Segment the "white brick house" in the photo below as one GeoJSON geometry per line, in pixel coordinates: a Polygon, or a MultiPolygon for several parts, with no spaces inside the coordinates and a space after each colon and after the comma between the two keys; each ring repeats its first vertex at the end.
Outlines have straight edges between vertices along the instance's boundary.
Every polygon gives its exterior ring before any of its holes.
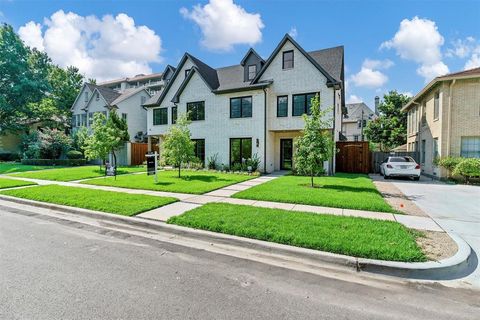
{"type": "MultiPolygon", "coordinates": [[[[255,154],[261,159],[260,171],[268,172],[292,168],[293,138],[299,135],[304,126],[302,115],[307,111],[310,98],[316,93],[320,94],[322,109],[333,107],[328,117],[331,123],[331,129],[337,142],[341,128],[341,113],[344,97],[344,67],[343,46],[306,53],[289,35],[285,35],[269,58],[265,61],[251,48],[239,65],[214,69],[186,52],[163,91],[150,99],[145,105],[148,109],[147,116],[147,132],[151,145],[158,143],[161,156],[162,140],[177,115],[190,109],[192,138],[197,141],[196,154],[205,162],[211,156],[217,154],[219,163],[229,166],[255,154]]],[[[329,172],[334,172],[334,160],[325,165],[329,172]]]]}

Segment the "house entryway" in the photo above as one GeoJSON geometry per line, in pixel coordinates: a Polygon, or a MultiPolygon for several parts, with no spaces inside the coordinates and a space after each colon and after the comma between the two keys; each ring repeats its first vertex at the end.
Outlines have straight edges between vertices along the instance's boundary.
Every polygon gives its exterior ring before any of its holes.
{"type": "Polygon", "coordinates": [[[293,160],[293,139],[280,139],[280,169],[283,170],[292,170],[293,160]]]}

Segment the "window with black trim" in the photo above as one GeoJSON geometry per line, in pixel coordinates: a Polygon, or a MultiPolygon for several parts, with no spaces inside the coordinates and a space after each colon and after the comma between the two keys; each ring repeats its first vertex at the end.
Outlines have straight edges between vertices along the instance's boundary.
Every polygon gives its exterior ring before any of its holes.
{"type": "Polygon", "coordinates": [[[248,159],[252,158],[252,138],[230,138],[230,164],[231,166],[238,163],[241,164],[248,159]]]}
{"type": "Polygon", "coordinates": [[[155,108],[157,109],[153,109],[153,125],[164,125],[168,123],[168,109],[166,108],[155,108]]]}
{"type": "Polygon", "coordinates": [[[230,101],[230,118],[245,118],[252,117],[252,98],[250,95],[249,97],[245,97],[231,98],[230,101]]]}
{"type": "Polygon", "coordinates": [[[292,50],[288,50],[290,51],[284,51],[283,54],[282,68],[285,69],[289,69],[294,68],[294,51],[292,50]]]}
{"type": "Polygon", "coordinates": [[[248,80],[253,80],[255,78],[257,71],[257,66],[255,65],[249,65],[248,68],[248,80]]]}
{"type": "Polygon", "coordinates": [[[288,96],[277,96],[277,117],[287,117],[288,115],[288,96]]]}
{"type": "Polygon", "coordinates": [[[205,103],[204,101],[200,101],[198,102],[193,102],[187,103],[187,111],[189,120],[194,121],[205,120],[205,103]]]}
{"type": "Polygon", "coordinates": [[[172,124],[175,124],[177,119],[177,107],[175,106],[174,105],[171,109],[171,120],[172,124]]]}
{"type": "Polygon", "coordinates": [[[300,116],[304,114],[306,114],[310,115],[311,113],[311,99],[314,98],[317,93],[308,93],[304,94],[301,94],[293,95],[292,111],[292,115],[295,116],[300,116]]]}
{"type": "Polygon", "coordinates": [[[192,69],[186,69],[185,72],[185,78],[186,78],[191,70],[192,69]]]}
{"type": "Polygon", "coordinates": [[[205,139],[192,139],[192,140],[194,143],[194,153],[196,158],[201,159],[199,160],[203,163],[201,164],[205,164],[205,139]]]}

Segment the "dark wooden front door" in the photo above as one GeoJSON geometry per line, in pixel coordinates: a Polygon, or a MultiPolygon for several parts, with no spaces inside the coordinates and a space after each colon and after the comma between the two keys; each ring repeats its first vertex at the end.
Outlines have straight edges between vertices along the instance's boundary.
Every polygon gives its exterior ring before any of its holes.
{"type": "Polygon", "coordinates": [[[293,140],[291,139],[280,139],[280,169],[283,170],[290,170],[292,169],[293,159],[293,140]]]}

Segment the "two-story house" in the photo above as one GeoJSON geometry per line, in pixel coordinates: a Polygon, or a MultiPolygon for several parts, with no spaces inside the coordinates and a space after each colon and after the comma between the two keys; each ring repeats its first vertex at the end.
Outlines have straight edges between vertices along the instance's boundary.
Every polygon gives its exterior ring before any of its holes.
{"type": "MultiPolygon", "coordinates": [[[[341,116],[344,97],[344,52],[342,46],[315,51],[307,52],[289,35],[285,35],[266,61],[251,48],[239,64],[221,68],[213,68],[188,53],[185,53],[162,92],[155,95],[144,105],[148,108],[147,117],[147,132],[150,142],[159,145],[160,155],[162,150],[162,139],[179,114],[189,112],[189,116],[192,121],[190,127],[192,137],[196,142],[196,156],[205,162],[208,157],[217,155],[217,161],[228,167],[256,155],[261,160],[260,171],[267,172],[283,169],[289,169],[293,167],[294,138],[300,135],[304,125],[303,114],[310,112],[310,99],[319,93],[321,101],[321,108],[329,110],[327,117],[330,122],[330,130],[337,142],[341,128],[341,116]]],[[[328,172],[334,172],[334,158],[324,165],[328,172]]]]}
{"type": "MultiPolygon", "coordinates": [[[[115,110],[119,116],[126,120],[128,126],[128,130],[131,142],[143,142],[146,135],[147,112],[142,105],[151,97],[145,87],[125,89],[122,93],[116,91],[112,89],[88,83],[85,83],[71,108],[72,114],[71,126],[73,133],[81,127],[90,128],[93,123],[94,114],[100,112],[108,116],[111,110],[115,110]]],[[[128,154],[128,144],[124,153],[119,159],[119,164],[129,164],[130,158],[128,154]]]]}
{"type": "Polygon", "coordinates": [[[423,174],[433,177],[443,178],[447,177],[447,172],[443,169],[434,165],[433,161],[437,157],[456,156],[480,158],[480,68],[453,73],[438,77],[433,80],[416,95],[401,109],[408,113],[407,136],[407,145],[408,151],[416,151],[420,153],[420,162],[423,174]]]}
{"type": "MultiPolygon", "coordinates": [[[[375,119],[377,116],[365,103],[361,102],[357,103],[346,104],[346,112],[342,118],[342,128],[341,132],[343,136],[343,141],[365,141],[364,129],[370,121],[375,119]]],[[[378,103],[377,99],[375,103],[378,103]]]]}

